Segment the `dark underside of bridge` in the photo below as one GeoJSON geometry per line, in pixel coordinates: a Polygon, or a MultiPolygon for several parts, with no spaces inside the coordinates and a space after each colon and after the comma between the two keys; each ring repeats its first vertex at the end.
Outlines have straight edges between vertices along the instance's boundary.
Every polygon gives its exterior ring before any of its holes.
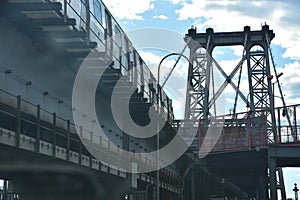
{"type": "Polygon", "coordinates": [[[250,196],[256,196],[256,192],[265,192],[261,187],[262,191],[257,191],[260,185],[262,188],[265,184],[267,180],[268,153],[266,149],[258,149],[254,150],[235,152],[219,153],[211,154],[206,157],[201,161],[203,165],[207,166],[211,171],[223,178],[223,181],[228,181],[239,187],[242,191],[246,192],[250,196]]]}
{"type": "MultiPolygon", "coordinates": [[[[300,149],[297,143],[294,144],[289,144],[271,145],[266,148],[257,148],[249,150],[232,152],[211,153],[200,161],[200,165],[205,166],[213,173],[221,178],[220,182],[225,183],[228,181],[231,186],[227,192],[225,191],[226,187],[224,183],[224,194],[230,195],[233,194],[235,195],[240,193],[240,197],[245,195],[239,192],[245,192],[249,198],[253,197],[257,197],[260,199],[268,199],[267,189],[270,179],[269,171],[272,166],[276,168],[285,167],[300,167],[300,149]]],[[[276,183],[280,185],[280,182],[276,183]]]]}
{"type": "Polygon", "coordinates": [[[1,145],[0,158],[1,166],[0,164],[1,177],[10,180],[17,180],[15,184],[15,189],[22,198],[30,200],[31,199],[73,199],[118,199],[120,194],[130,192],[128,187],[131,183],[129,178],[121,178],[117,176],[87,167],[76,165],[67,161],[62,161],[61,159],[57,159],[44,155],[21,149],[19,149],[5,145],[1,145]]]}

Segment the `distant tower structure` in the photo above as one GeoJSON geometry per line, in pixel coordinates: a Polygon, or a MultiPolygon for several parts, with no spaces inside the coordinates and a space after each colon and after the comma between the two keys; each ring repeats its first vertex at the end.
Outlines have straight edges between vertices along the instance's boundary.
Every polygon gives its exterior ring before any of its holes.
{"type": "Polygon", "coordinates": [[[295,200],[298,200],[298,196],[299,188],[298,190],[297,185],[295,182],[293,190],[295,193],[295,200]]]}
{"type": "MultiPolygon", "coordinates": [[[[276,142],[276,123],[275,119],[273,91],[271,79],[270,61],[269,46],[271,41],[276,35],[270,30],[268,25],[264,25],[260,31],[251,31],[249,26],[244,26],[244,31],[238,32],[225,32],[215,33],[212,28],[206,29],[206,33],[197,33],[195,28],[189,29],[186,35],[185,40],[188,44],[190,51],[190,63],[188,73],[188,80],[185,110],[185,119],[196,122],[200,119],[215,116],[217,107],[216,102],[225,89],[228,84],[236,91],[234,107],[232,111],[235,115],[237,108],[237,102],[239,97],[251,111],[266,110],[264,114],[268,120],[267,129],[270,143],[276,142]],[[224,69],[212,58],[212,54],[215,47],[220,46],[231,46],[238,45],[243,46],[243,54],[241,59],[234,68],[230,74],[226,73],[224,69]],[[248,94],[241,90],[241,76],[243,66],[247,67],[247,79],[249,87],[249,92],[248,94]],[[224,82],[217,88],[215,85],[214,75],[216,71],[224,77],[224,82]]],[[[262,115],[261,113],[256,115],[262,115]]]]}

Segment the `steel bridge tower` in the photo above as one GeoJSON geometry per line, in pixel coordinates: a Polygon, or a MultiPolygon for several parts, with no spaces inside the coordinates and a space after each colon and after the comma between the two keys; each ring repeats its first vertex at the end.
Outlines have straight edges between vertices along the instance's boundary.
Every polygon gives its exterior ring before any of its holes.
{"type": "MultiPolygon", "coordinates": [[[[259,119],[263,117],[267,119],[266,127],[268,144],[277,143],[277,134],[274,107],[274,84],[272,81],[271,66],[274,67],[273,71],[277,74],[274,64],[270,48],[270,42],[276,35],[270,30],[268,25],[263,25],[261,30],[255,31],[250,30],[250,26],[245,26],[243,31],[237,32],[223,32],[215,33],[212,28],[206,29],[206,33],[197,33],[196,28],[189,29],[185,39],[190,50],[190,62],[189,67],[185,111],[185,119],[193,122],[197,124],[199,119],[203,119],[212,118],[218,115],[218,104],[216,103],[229,84],[235,92],[234,105],[232,109],[233,119],[237,111],[238,102],[242,102],[247,107],[252,119],[259,119]],[[231,46],[238,45],[243,47],[243,53],[240,60],[230,73],[226,72],[212,57],[214,48],[220,46],[231,46]],[[245,84],[245,80],[242,80],[242,69],[249,87],[247,93],[240,87],[245,84]],[[215,74],[217,73],[223,77],[223,82],[216,87],[215,74]],[[255,112],[263,110],[265,112],[255,112]]],[[[198,142],[199,138],[196,138],[191,147],[195,152],[199,151],[198,142]]],[[[285,197],[285,191],[282,183],[275,186],[281,190],[283,200],[285,197]]],[[[278,179],[282,180],[282,172],[280,168],[278,171],[278,179]]],[[[270,169],[271,173],[276,174],[276,170],[270,169]]],[[[252,120],[253,126],[257,121],[252,120]]],[[[277,75],[275,79],[278,81],[277,75]]]]}
{"type": "Polygon", "coordinates": [[[185,119],[193,121],[203,118],[207,118],[211,116],[216,116],[216,102],[227,86],[230,84],[236,93],[233,114],[236,113],[238,97],[242,100],[252,112],[259,110],[266,110],[265,114],[268,118],[268,127],[270,144],[276,142],[276,125],[274,109],[274,103],[272,83],[271,81],[273,77],[271,71],[269,48],[270,42],[276,35],[270,30],[268,25],[264,25],[260,31],[251,31],[249,26],[244,27],[244,32],[230,32],[214,33],[213,28],[208,28],[205,33],[196,33],[196,28],[189,29],[185,39],[189,43],[190,53],[190,62],[188,74],[188,82],[186,100],[186,106],[185,119]],[[227,74],[223,68],[212,58],[212,54],[215,47],[220,46],[231,46],[234,45],[239,45],[243,46],[243,54],[241,59],[231,73],[227,74]],[[245,62],[247,69],[247,74],[249,89],[249,93],[245,94],[241,89],[241,72],[245,62]],[[214,82],[214,76],[216,69],[224,77],[224,81],[217,89],[214,82]],[[237,84],[232,81],[235,79],[239,80],[237,84]],[[253,49],[255,47],[260,49],[253,49]]]}

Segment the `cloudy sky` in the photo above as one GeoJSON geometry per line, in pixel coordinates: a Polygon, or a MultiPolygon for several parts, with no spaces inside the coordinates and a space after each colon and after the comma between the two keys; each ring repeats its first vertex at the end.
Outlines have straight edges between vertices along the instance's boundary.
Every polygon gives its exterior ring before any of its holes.
{"type": "MultiPolygon", "coordinates": [[[[260,30],[263,24],[267,23],[276,35],[272,42],[272,49],[278,73],[283,72],[284,74],[280,79],[285,99],[288,105],[300,103],[300,52],[300,1],[296,0],[215,0],[121,0],[103,0],[115,17],[125,32],[126,31],[149,27],[154,27],[172,30],[184,35],[191,26],[197,27],[197,32],[205,32],[205,28],[212,27],[215,32],[238,31],[242,31],[244,26],[248,25],[251,26],[251,30],[260,30]]],[[[242,47],[232,47],[216,49],[214,54],[219,64],[224,68],[237,63],[242,52],[242,47]]],[[[152,51],[139,50],[140,53],[151,69],[155,71],[155,67],[163,56],[163,53],[156,53],[152,51]]],[[[287,192],[292,198],[292,182],[297,180],[300,185],[300,180],[295,171],[290,171],[286,174],[289,180],[287,192]]],[[[184,100],[178,95],[178,101],[175,101],[176,106],[184,100]]],[[[183,88],[179,88],[181,93],[183,88]]]]}
{"type": "MultiPolygon", "coordinates": [[[[118,0],[103,0],[125,31],[149,27],[155,27],[172,30],[184,35],[191,26],[197,27],[197,32],[205,32],[205,28],[212,27],[215,32],[228,31],[242,31],[244,26],[248,25],[251,26],[251,30],[260,30],[262,25],[267,23],[276,35],[272,42],[272,48],[278,73],[284,72],[284,75],[280,79],[287,104],[294,104],[299,103],[300,93],[296,92],[300,85],[300,56],[299,52],[300,48],[300,11],[299,13],[300,2],[296,0],[279,1],[273,0],[260,0],[256,1],[248,0],[219,0],[215,1],[207,0],[130,0],[126,1],[118,0]]],[[[219,64],[225,69],[235,66],[238,62],[242,53],[242,47],[231,47],[227,48],[214,49],[214,53],[219,64]]],[[[151,52],[146,52],[141,49],[140,53],[145,61],[150,65],[152,64],[157,66],[157,62],[163,55],[162,53],[159,58],[151,52]]]]}

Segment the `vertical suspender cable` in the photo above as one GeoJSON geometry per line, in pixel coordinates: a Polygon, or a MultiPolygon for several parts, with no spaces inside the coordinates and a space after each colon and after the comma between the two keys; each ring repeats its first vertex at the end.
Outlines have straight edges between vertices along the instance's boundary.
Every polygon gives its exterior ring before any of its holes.
{"type": "MultiPolygon", "coordinates": [[[[273,56],[270,46],[270,41],[268,37],[267,32],[265,35],[266,37],[268,49],[271,57],[271,61],[273,66],[273,68],[275,75],[276,80],[280,94],[281,99],[283,104],[284,109],[286,109],[286,105],[282,91],[280,84],[279,79],[277,75],[277,71],[275,66],[275,62],[273,56]]],[[[290,119],[289,113],[287,112],[286,111],[286,115],[289,126],[292,127],[291,120],[290,119]]],[[[294,135],[294,131],[293,128],[291,128],[291,132],[293,136],[294,135]]],[[[274,96],[274,91],[272,91],[272,92],[274,96]]]]}

